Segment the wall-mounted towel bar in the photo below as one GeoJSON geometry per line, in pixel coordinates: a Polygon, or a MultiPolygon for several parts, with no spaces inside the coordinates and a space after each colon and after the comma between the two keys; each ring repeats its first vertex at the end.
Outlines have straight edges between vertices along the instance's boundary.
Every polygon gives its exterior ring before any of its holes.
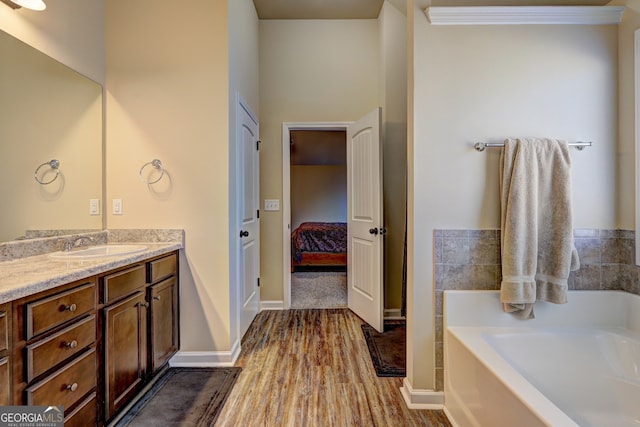
{"type": "MultiPolygon", "coordinates": [[[[473,146],[477,151],[481,152],[488,148],[504,147],[504,142],[496,143],[490,143],[478,142],[473,146]]],[[[577,141],[579,142],[568,143],[569,146],[576,147],[577,150],[582,150],[586,147],[592,146],[593,142],[585,142],[577,141]]]]}

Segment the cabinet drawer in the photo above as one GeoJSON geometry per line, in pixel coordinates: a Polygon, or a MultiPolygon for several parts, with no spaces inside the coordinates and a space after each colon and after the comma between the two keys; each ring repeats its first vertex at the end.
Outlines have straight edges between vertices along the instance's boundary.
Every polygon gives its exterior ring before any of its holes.
{"type": "Polygon", "coordinates": [[[89,312],[94,309],[96,305],[95,296],[95,286],[93,281],[77,288],[33,302],[26,304],[26,339],[28,340],[37,335],[89,312]]]}
{"type": "Polygon", "coordinates": [[[104,282],[103,303],[109,303],[130,294],[137,289],[146,285],[145,269],[144,265],[137,265],[132,268],[109,275],[104,277],[104,282]]]}
{"type": "Polygon", "coordinates": [[[64,423],[64,427],[80,427],[93,426],[97,425],[96,421],[97,419],[96,394],[95,392],[91,394],[72,411],[65,416],[64,423]]]}
{"type": "Polygon", "coordinates": [[[9,332],[10,304],[5,304],[0,306],[0,353],[9,349],[9,332]]]}
{"type": "Polygon", "coordinates": [[[149,282],[154,283],[159,280],[167,277],[177,272],[177,258],[176,253],[168,256],[149,262],[150,270],[150,278],[149,282]]]}
{"type": "Polygon", "coordinates": [[[81,398],[91,391],[96,387],[96,360],[95,349],[92,348],[86,351],[83,355],[64,366],[46,378],[31,386],[26,389],[27,405],[44,406],[48,406],[52,405],[70,408],[81,398]]]}
{"type": "Polygon", "coordinates": [[[10,391],[10,386],[11,380],[9,359],[8,357],[0,358],[0,406],[7,406],[11,404],[10,391]]]}
{"type": "Polygon", "coordinates": [[[30,345],[26,346],[27,370],[27,382],[44,373],[51,368],[81,351],[95,342],[96,330],[96,325],[95,314],[91,316],[73,324],[61,331],[51,336],[30,345]]]}

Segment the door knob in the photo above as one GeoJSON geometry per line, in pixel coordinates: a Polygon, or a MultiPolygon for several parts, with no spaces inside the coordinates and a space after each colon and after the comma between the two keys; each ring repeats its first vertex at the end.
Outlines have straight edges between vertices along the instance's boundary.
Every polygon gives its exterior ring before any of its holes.
{"type": "Polygon", "coordinates": [[[375,235],[379,234],[378,233],[378,228],[371,228],[370,230],[369,228],[369,233],[375,235]]]}
{"type": "Polygon", "coordinates": [[[242,230],[240,231],[240,235],[241,239],[243,237],[247,237],[249,236],[249,232],[244,230],[242,230]]]}

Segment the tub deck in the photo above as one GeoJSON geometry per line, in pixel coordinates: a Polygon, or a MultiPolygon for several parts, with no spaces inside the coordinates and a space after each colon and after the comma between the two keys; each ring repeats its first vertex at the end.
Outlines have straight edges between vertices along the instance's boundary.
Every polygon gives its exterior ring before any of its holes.
{"type": "Polygon", "coordinates": [[[561,306],[545,303],[536,308],[536,320],[520,320],[502,312],[497,292],[489,291],[446,291],[445,297],[445,410],[456,426],[550,426],[559,427],[590,426],[623,427],[640,425],[640,346],[640,329],[638,325],[640,297],[617,291],[583,291],[569,295],[570,303],[561,306]]]}

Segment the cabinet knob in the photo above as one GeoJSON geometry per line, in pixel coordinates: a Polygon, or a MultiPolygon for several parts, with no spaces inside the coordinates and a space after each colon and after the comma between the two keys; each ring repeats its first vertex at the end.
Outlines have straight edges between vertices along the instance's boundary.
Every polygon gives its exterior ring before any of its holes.
{"type": "Polygon", "coordinates": [[[73,340],[69,342],[65,342],[64,345],[67,349],[72,349],[76,348],[78,344],[76,340],[73,340]]]}
{"type": "Polygon", "coordinates": [[[76,304],[72,303],[72,304],[65,306],[64,307],[64,311],[75,312],[77,308],[76,304]]]}
{"type": "Polygon", "coordinates": [[[76,383],[72,383],[74,384],[67,385],[66,389],[69,391],[73,392],[77,390],[78,386],[78,384],[76,383]]]}
{"type": "Polygon", "coordinates": [[[143,307],[149,307],[150,304],[147,302],[141,302],[137,304],[140,306],[143,307]]]}
{"type": "Polygon", "coordinates": [[[153,299],[156,300],[161,300],[161,296],[157,295],[158,296],[154,296],[153,299]]]}

